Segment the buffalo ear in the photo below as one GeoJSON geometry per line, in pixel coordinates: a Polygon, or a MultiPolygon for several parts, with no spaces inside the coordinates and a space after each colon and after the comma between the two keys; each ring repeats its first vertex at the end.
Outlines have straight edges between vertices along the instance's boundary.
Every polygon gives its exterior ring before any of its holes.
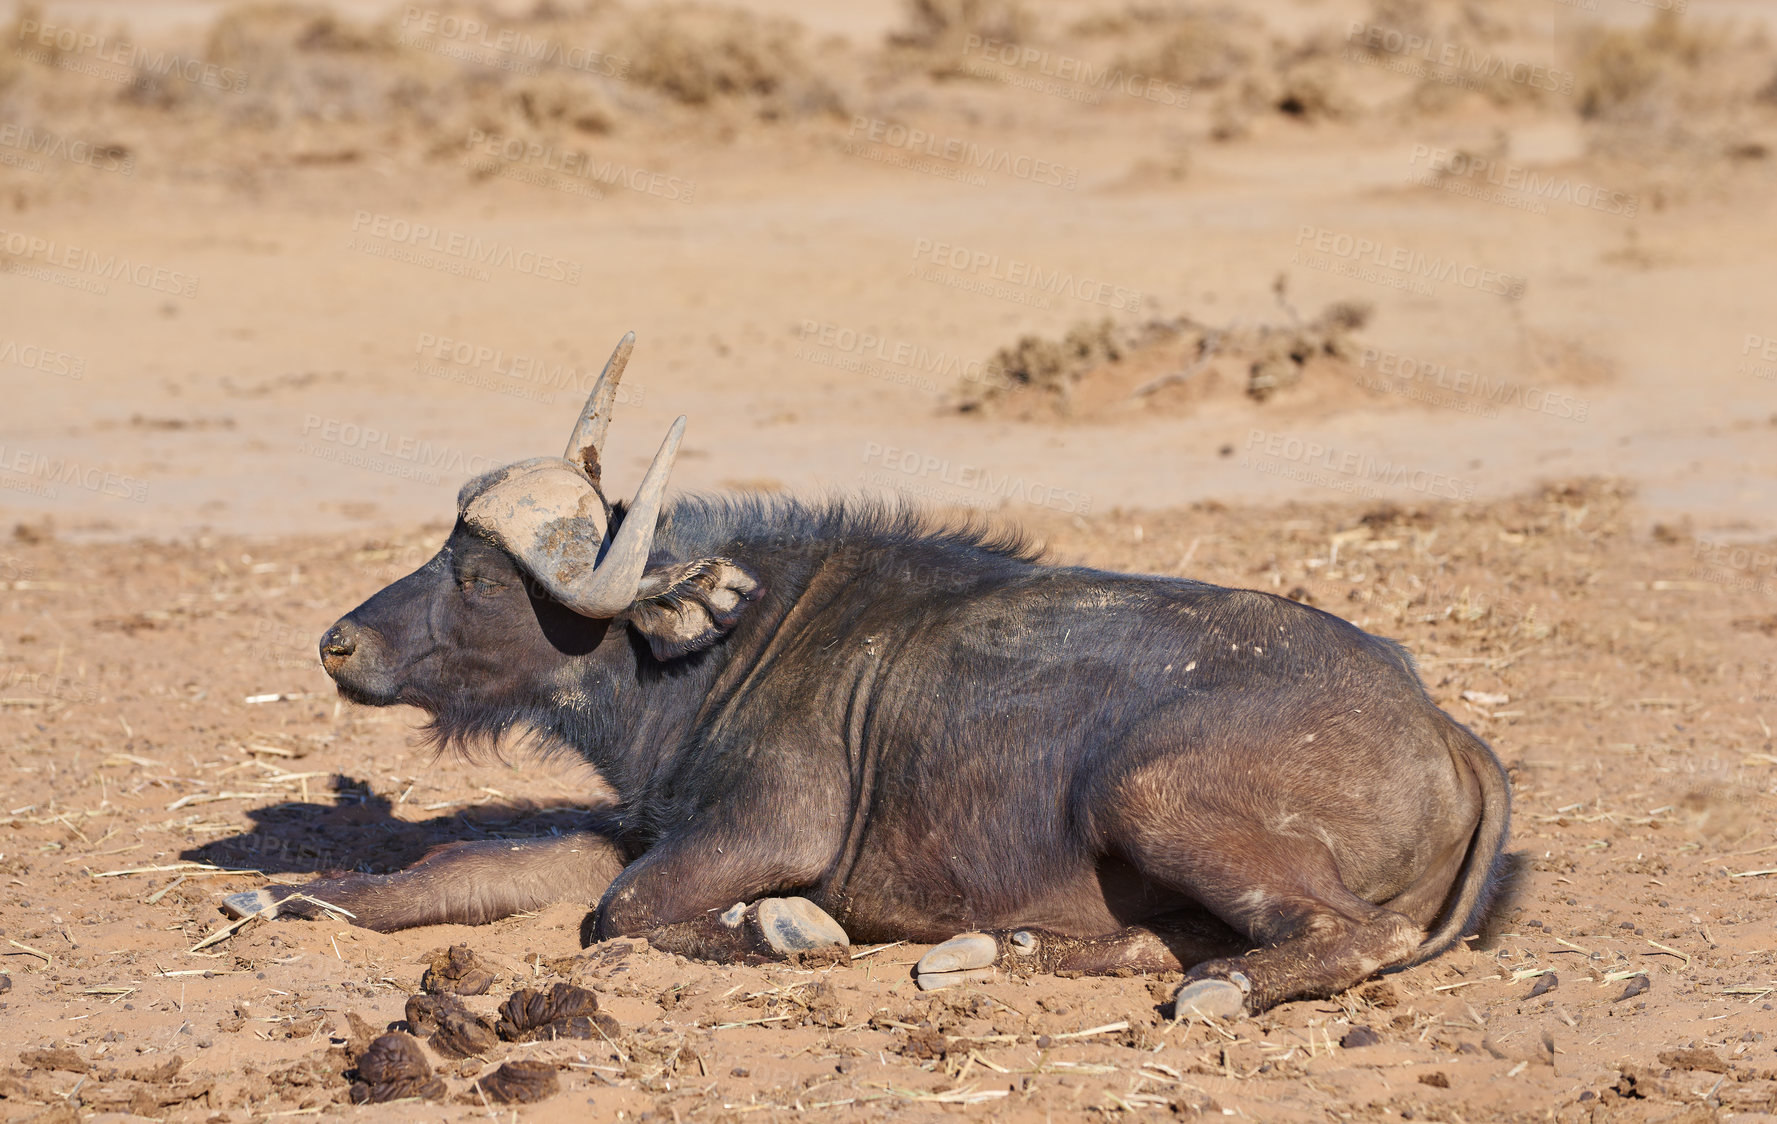
{"type": "Polygon", "coordinates": [[[760,590],[760,582],[739,565],[726,558],[714,557],[650,570],[644,574],[638,596],[627,612],[630,623],[647,639],[656,658],[664,661],[708,648],[737,623],[760,590]]]}

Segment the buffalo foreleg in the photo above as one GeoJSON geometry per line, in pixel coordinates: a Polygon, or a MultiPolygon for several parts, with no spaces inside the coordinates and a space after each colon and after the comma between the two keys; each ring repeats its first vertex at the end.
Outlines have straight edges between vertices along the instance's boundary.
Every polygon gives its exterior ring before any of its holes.
{"type": "Polygon", "coordinates": [[[719,913],[712,911],[698,918],[654,928],[642,934],[655,948],[691,958],[727,963],[753,963],[810,957],[821,961],[848,959],[849,937],[832,917],[804,897],[765,898],[750,904],[738,903],[719,913]]]}
{"type": "Polygon", "coordinates": [[[435,848],[411,867],[386,875],[351,873],[324,877],[301,886],[276,885],[226,896],[223,907],[231,914],[311,918],[339,915],[359,926],[383,932],[440,923],[482,924],[565,900],[590,903],[597,900],[625,866],[622,852],[609,837],[592,831],[577,831],[547,838],[459,842],[435,848]]]}
{"type": "Polygon", "coordinates": [[[824,957],[842,954],[850,941],[841,926],[815,903],[803,897],[778,895],[813,884],[824,863],[817,854],[799,854],[794,840],[768,856],[762,847],[742,845],[738,832],[717,838],[681,838],[649,852],[626,869],[607,891],[586,934],[590,941],[622,936],[643,938],[661,950],[705,960],[748,963],[790,959],[812,954],[824,957]]]}

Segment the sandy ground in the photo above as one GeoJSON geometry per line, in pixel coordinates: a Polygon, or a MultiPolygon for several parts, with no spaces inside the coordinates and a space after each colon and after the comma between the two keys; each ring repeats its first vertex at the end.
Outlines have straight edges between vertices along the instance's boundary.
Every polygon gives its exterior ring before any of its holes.
{"type": "Polygon", "coordinates": [[[1264,4],[1212,35],[1185,8],[1139,18],[1108,2],[1044,7],[1014,29],[1039,58],[1009,64],[965,38],[1005,34],[990,3],[973,23],[926,31],[898,4],[751,6],[751,18],[659,5],[338,6],[343,19],[214,3],[59,3],[17,9],[0,54],[0,945],[0,1119],[261,1119],[277,1113],[424,1120],[495,1115],[470,1083],[508,1059],[550,1061],[559,1088],[522,1119],[1202,1115],[1274,1120],[1707,1120],[1777,1113],[1777,937],[1771,929],[1777,783],[1777,157],[1768,7],[1704,2],[1657,34],[1651,5],[1264,4]],[[1490,927],[1463,950],[1339,997],[1224,1026],[1170,1023],[1167,979],[1023,979],[921,996],[907,974],[919,947],[885,947],[838,969],[722,968],[630,947],[579,950],[579,904],[486,926],[379,935],[340,925],[254,922],[202,949],[223,892],[335,866],[394,870],[442,840],[542,832],[602,791],[596,776],[557,764],[435,761],[411,743],[415,716],[339,704],[313,653],[334,618],[426,559],[446,532],[455,486],[479,469],[554,450],[611,343],[630,327],[640,336],[610,449],[621,489],[680,412],[692,419],[675,486],[883,492],[1023,523],[1060,559],[1288,592],[1410,645],[1438,701],[1492,742],[1514,776],[1516,879],[1490,927]],[[348,1106],[354,1016],[379,1030],[400,1018],[432,953],[465,942],[499,971],[480,1014],[520,987],[584,984],[621,1028],[607,1040],[507,1045],[438,1066],[448,1101],[348,1106]],[[511,52],[422,33],[425,19],[458,16],[620,53],[628,76],[510,72],[511,52]],[[243,93],[174,78],[143,85],[97,47],[44,55],[43,25],[129,36],[245,76],[243,93]],[[1403,73],[1454,45],[1570,79],[1478,82],[1474,91],[1403,73]],[[1067,68],[1133,58],[1169,41],[1186,45],[1143,92],[1087,90],[1067,68]],[[1359,325],[1316,336],[1307,326],[1335,301],[1369,305],[1359,325]],[[1006,154],[983,170],[945,155],[953,142],[1006,154]],[[488,136],[535,144],[534,157],[489,155],[488,136]],[[1031,385],[1001,355],[1028,335],[1031,385]],[[1430,43],[1416,54],[1386,47],[1396,29],[1430,43]]]}

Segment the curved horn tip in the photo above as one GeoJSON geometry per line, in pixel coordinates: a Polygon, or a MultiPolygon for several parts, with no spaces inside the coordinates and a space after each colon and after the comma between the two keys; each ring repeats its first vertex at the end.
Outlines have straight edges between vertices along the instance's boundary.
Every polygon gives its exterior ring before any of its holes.
{"type": "Polygon", "coordinates": [[[571,434],[564,458],[578,465],[597,483],[598,462],[615,403],[617,388],[634,347],[636,335],[632,328],[623,335],[609,357],[583,407],[571,434]]]}

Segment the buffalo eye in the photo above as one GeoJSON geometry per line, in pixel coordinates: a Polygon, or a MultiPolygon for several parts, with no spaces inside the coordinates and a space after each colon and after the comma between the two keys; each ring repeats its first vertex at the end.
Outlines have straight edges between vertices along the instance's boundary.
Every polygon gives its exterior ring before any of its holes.
{"type": "Polygon", "coordinates": [[[491,596],[499,593],[507,588],[505,583],[489,576],[478,574],[465,574],[459,578],[459,586],[465,594],[477,594],[485,596],[491,596]]]}

